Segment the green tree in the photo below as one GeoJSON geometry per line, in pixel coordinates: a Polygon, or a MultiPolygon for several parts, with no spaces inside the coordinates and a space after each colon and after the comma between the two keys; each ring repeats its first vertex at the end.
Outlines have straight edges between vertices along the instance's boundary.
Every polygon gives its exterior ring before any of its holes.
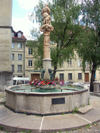
{"type": "Polygon", "coordinates": [[[78,40],[79,42],[78,51],[79,55],[82,59],[83,69],[85,72],[85,67],[86,67],[85,63],[88,62],[90,67],[91,74],[90,91],[93,91],[93,83],[95,79],[95,76],[96,70],[100,65],[100,0],[84,0],[84,3],[82,3],[82,16],[83,14],[82,24],[84,24],[84,32],[80,32],[82,33],[80,39],[78,40]]]}
{"type": "MultiPolygon", "coordinates": [[[[63,65],[63,62],[73,57],[74,53],[74,50],[73,50],[76,46],[77,42],[77,38],[79,35],[81,31],[81,27],[79,27],[78,23],[80,12],[80,6],[75,3],[74,0],[53,0],[53,2],[51,5],[49,2],[49,6],[51,11],[51,24],[53,25],[54,29],[54,30],[51,34],[50,39],[51,37],[51,45],[55,45],[56,43],[56,46],[52,46],[51,49],[51,54],[52,64],[54,67],[53,75],[55,78],[56,70],[57,72],[57,67],[63,65]]],[[[42,26],[42,21],[41,11],[44,5],[45,4],[41,1],[38,6],[36,6],[36,16],[37,20],[41,23],[42,26]]],[[[37,52],[38,56],[41,56],[40,53],[37,52]]],[[[43,44],[43,40],[40,44],[40,45],[43,44]]],[[[38,39],[40,39],[39,37],[38,39]]]]}
{"type": "Polygon", "coordinates": [[[43,42],[43,35],[40,35],[40,32],[35,29],[31,30],[32,37],[33,36],[36,38],[35,41],[27,41],[27,46],[31,48],[32,49],[32,53],[34,60],[33,59],[34,63],[34,69],[37,70],[38,69],[42,69],[43,67],[43,60],[42,62],[43,56],[43,44],[42,46],[43,42]]]}

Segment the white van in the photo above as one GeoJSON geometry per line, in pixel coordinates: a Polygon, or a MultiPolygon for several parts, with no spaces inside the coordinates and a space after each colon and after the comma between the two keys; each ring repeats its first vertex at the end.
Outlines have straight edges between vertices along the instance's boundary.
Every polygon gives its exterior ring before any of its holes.
{"type": "Polygon", "coordinates": [[[29,78],[19,77],[14,77],[13,80],[13,85],[26,84],[27,84],[31,81],[30,80],[29,78]]]}

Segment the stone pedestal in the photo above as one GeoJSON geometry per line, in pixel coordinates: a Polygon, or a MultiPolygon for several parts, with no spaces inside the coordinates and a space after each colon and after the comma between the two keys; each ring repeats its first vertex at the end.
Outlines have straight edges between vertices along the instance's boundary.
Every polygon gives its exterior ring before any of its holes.
{"type": "Polygon", "coordinates": [[[45,70],[44,78],[50,78],[50,76],[48,70],[49,69],[51,69],[51,59],[43,59],[43,67],[45,70]]]}
{"type": "Polygon", "coordinates": [[[13,83],[13,79],[12,81],[13,77],[13,73],[11,72],[2,71],[1,73],[0,71],[0,91],[5,91],[5,90],[7,87],[12,85],[13,83]]]}
{"type": "Polygon", "coordinates": [[[93,83],[93,91],[96,95],[99,91],[100,93],[100,82],[96,81],[94,82],[93,83]]]}

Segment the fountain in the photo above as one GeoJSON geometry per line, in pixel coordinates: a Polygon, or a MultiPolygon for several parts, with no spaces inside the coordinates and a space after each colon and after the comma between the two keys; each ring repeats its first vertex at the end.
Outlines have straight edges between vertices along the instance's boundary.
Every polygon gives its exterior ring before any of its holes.
{"type": "MultiPolygon", "coordinates": [[[[45,115],[54,114],[58,114],[62,113],[71,112],[75,109],[75,107],[79,108],[80,107],[88,104],[89,96],[89,90],[83,87],[76,87],[78,88],[71,86],[61,86],[60,88],[55,87],[54,89],[47,89],[38,87],[38,88],[25,85],[18,85],[16,86],[11,86],[6,89],[6,106],[16,112],[26,113],[31,114],[45,115]]],[[[45,72],[42,73],[45,75],[41,75],[45,78],[50,78],[51,68],[50,49],[50,32],[53,31],[54,27],[51,25],[50,18],[50,10],[47,4],[46,4],[42,11],[42,15],[44,19],[43,24],[43,25],[40,29],[44,34],[44,46],[43,66],[43,71],[45,68],[45,72]]]]}

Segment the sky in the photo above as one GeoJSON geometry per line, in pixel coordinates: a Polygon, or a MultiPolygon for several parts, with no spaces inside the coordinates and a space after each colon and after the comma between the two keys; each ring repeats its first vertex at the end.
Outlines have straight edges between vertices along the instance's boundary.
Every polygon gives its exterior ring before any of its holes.
{"type": "MultiPolygon", "coordinates": [[[[34,11],[34,7],[38,4],[39,0],[11,0],[13,1],[12,6],[12,25],[13,29],[17,32],[17,31],[21,30],[23,33],[27,38],[28,39],[30,35],[31,37],[30,30],[32,30],[34,28],[38,28],[39,30],[39,25],[37,23],[30,21],[28,16],[34,11]]],[[[46,3],[49,1],[53,1],[51,0],[43,0],[45,4],[46,3]]],[[[78,0],[78,2],[80,1],[82,0],[78,0]]]]}
{"type": "Polygon", "coordinates": [[[17,32],[17,31],[21,30],[26,37],[30,36],[30,30],[31,30],[36,27],[39,28],[38,25],[39,24],[34,23],[28,19],[30,18],[28,17],[30,13],[34,10],[34,5],[35,7],[38,3],[38,0],[11,0],[13,1],[12,6],[12,25],[13,29],[17,32]]]}

